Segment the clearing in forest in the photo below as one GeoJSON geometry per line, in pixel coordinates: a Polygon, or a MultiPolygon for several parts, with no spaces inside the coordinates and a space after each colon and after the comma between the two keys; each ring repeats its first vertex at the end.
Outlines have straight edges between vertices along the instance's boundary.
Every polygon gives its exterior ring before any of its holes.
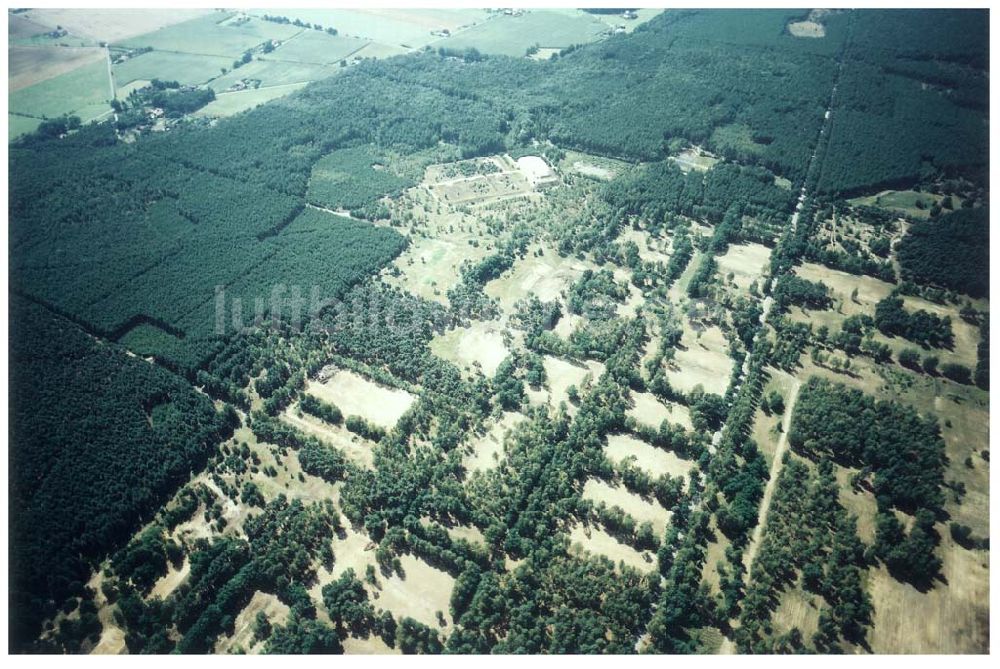
{"type": "Polygon", "coordinates": [[[485,471],[496,466],[504,456],[504,441],[508,433],[519,423],[525,419],[524,415],[518,412],[504,412],[501,418],[491,426],[486,435],[477,438],[466,448],[469,452],[463,460],[463,466],[471,472],[478,471],[485,471]]]}
{"type": "MultiPolygon", "coordinates": [[[[369,587],[373,606],[387,609],[393,613],[397,620],[407,616],[438,630],[446,636],[452,625],[450,611],[450,599],[455,580],[452,576],[409,554],[399,556],[402,567],[402,576],[394,572],[388,577],[378,575],[379,586],[369,587]],[[442,613],[446,625],[441,626],[437,613],[442,613]]],[[[359,577],[364,575],[363,570],[359,577]]]]}
{"type": "Polygon", "coordinates": [[[630,460],[637,466],[652,476],[657,477],[666,474],[672,477],[680,477],[687,480],[689,472],[698,466],[697,462],[681,458],[671,451],[656,447],[644,441],[627,434],[610,434],[607,438],[607,444],[604,451],[609,459],[617,463],[630,460]]]}
{"type": "Polygon", "coordinates": [[[668,366],[665,374],[672,387],[686,393],[700,385],[706,392],[724,395],[732,372],[732,361],[728,354],[728,345],[720,328],[715,325],[707,326],[693,325],[689,322],[684,329],[680,346],[676,352],[674,362],[668,366]]]}
{"type": "Polygon", "coordinates": [[[263,646],[263,642],[258,642],[254,640],[255,623],[258,613],[263,612],[273,627],[285,624],[289,616],[290,608],[278,599],[275,595],[257,590],[250,601],[240,612],[236,617],[231,635],[221,635],[216,642],[214,652],[218,654],[226,654],[238,648],[248,652],[259,652],[263,646]]]}
{"type": "Polygon", "coordinates": [[[734,275],[732,280],[741,294],[745,294],[751,284],[759,279],[767,268],[770,260],[771,249],[756,242],[736,245],[730,245],[727,251],[724,255],[717,257],[718,271],[719,275],[728,279],[729,274],[734,275]]]}
{"type": "Polygon", "coordinates": [[[385,429],[392,429],[398,420],[414,403],[415,397],[404,390],[386,387],[373,382],[351,371],[339,370],[323,383],[312,381],[307,382],[306,392],[315,396],[340,408],[344,416],[357,415],[385,429]]]}
{"type": "Polygon", "coordinates": [[[488,283],[483,291],[490,297],[498,299],[505,314],[511,313],[517,301],[534,295],[543,301],[561,300],[563,293],[588,269],[596,270],[596,266],[591,262],[577,259],[573,257],[561,257],[551,245],[544,244],[530,246],[525,256],[516,260],[513,268],[499,278],[488,283]]]}
{"type": "Polygon", "coordinates": [[[554,407],[558,406],[562,402],[569,404],[568,388],[572,385],[580,389],[588,376],[594,382],[604,374],[604,364],[594,361],[576,362],[550,356],[544,356],[543,361],[546,377],[547,395],[543,392],[536,393],[528,388],[529,396],[539,401],[547,403],[554,407]]]}
{"type": "Polygon", "coordinates": [[[673,403],[664,403],[651,393],[631,391],[633,405],[626,414],[635,418],[637,422],[658,429],[664,420],[676,425],[680,425],[688,430],[693,429],[690,413],[687,407],[673,403]]]}
{"type": "Polygon", "coordinates": [[[281,419],[288,424],[311,436],[319,439],[330,447],[336,449],[356,464],[369,469],[374,469],[374,458],[372,450],[376,444],[347,430],[341,426],[332,425],[306,413],[297,411],[297,407],[290,407],[281,415],[281,419]]]}
{"type": "Polygon", "coordinates": [[[586,481],[583,490],[583,498],[591,500],[596,503],[604,502],[608,507],[617,506],[635,519],[637,523],[650,522],[657,534],[661,533],[669,523],[672,514],[655,501],[647,501],[641,497],[628,491],[624,486],[612,485],[600,479],[592,478],[586,481]]]}
{"type": "Polygon", "coordinates": [[[431,165],[426,169],[424,183],[437,202],[449,207],[480,204],[514,197],[527,196],[534,193],[535,189],[531,181],[521,168],[508,156],[495,156],[439,165],[431,165]]]}
{"type": "Polygon", "coordinates": [[[492,377],[500,364],[510,353],[504,342],[503,330],[497,321],[475,321],[467,327],[458,327],[434,338],[430,344],[431,351],[436,355],[455,364],[464,369],[478,366],[486,376],[492,377]]]}
{"type": "Polygon", "coordinates": [[[577,524],[570,530],[570,553],[586,551],[593,554],[606,556],[617,566],[622,563],[641,572],[649,572],[655,570],[657,565],[654,557],[648,552],[641,553],[630,546],[623,544],[599,527],[592,525],[577,524]]]}

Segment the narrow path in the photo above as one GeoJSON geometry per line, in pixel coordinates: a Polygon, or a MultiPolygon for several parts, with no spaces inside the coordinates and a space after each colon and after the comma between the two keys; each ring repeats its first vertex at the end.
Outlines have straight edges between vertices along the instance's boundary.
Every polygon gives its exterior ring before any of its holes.
{"type": "MultiPolygon", "coordinates": [[[[747,550],[744,556],[744,564],[746,568],[746,582],[749,582],[750,571],[759,551],[763,539],[763,535],[772,498],[783,467],[783,458],[788,449],[788,436],[795,404],[801,387],[801,381],[795,378],[788,400],[785,413],[782,422],[782,432],[775,450],[767,482],[761,502],[757,521],[747,550]]],[[[735,650],[734,644],[731,638],[725,637],[719,650],[719,654],[733,654],[735,650]]]]}

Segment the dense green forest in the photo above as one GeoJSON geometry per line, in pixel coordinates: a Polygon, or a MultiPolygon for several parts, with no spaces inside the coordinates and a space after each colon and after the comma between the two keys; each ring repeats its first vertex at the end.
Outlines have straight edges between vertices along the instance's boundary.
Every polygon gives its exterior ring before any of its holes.
{"type": "Polygon", "coordinates": [[[154,365],[128,356],[115,345],[98,342],[72,323],[23,298],[11,298],[11,375],[10,438],[15,447],[10,450],[10,602],[19,614],[12,617],[12,639],[21,644],[37,636],[42,619],[52,615],[68,596],[80,596],[95,564],[112,548],[126,542],[137,522],[148,519],[192,473],[200,471],[216,445],[233,426],[235,414],[219,415],[209,400],[180,379],[154,365]]]}
{"type": "Polygon", "coordinates": [[[949,288],[974,297],[987,297],[989,290],[989,208],[976,208],[958,210],[927,221],[914,223],[907,230],[907,234],[897,248],[903,278],[919,283],[949,288]]]}

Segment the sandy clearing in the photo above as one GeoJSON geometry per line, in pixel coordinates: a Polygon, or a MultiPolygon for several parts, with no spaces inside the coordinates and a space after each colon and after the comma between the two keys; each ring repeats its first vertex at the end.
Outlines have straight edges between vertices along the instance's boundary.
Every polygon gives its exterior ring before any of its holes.
{"type": "Polygon", "coordinates": [[[588,269],[597,270],[597,265],[571,257],[562,258],[550,245],[532,246],[528,250],[526,256],[517,260],[512,268],[501,277],[488,283],[483,291],[490,297],[498,299],[505,313],[511,313],[516,302],[533,294],[543,301],[552,301],[561,297],[564,291],[588,269]],[[537,256],[536,251],[541,248],[543,256],[537,256]]]}
{"type": "Polygon", "coordinates": [[[446,360],[453,362],[462,368],[479,366],[485,375],[492,377],[500,364],[510,353],[504,342],[503,331],[498,321],[476,321],[467,327],[458,327],[434,338],[430,343],[430,348],[433,353],[446,360]]]}
{"type": "Polygon", "coordinates": [[[154,598],[166,599],[186,578],[190,572],[191,565],[189,559],[185,556],[181,569],[175,569],[172,565],[168,565],[168,573],[158,579],[151,590],[147,600],[154,598]]]}
{"type": "Polygon", "coordinates": [[[115,607],[109,604],[101,588],[104,578],[102,570],[98,569],[87,583],[88,587],[96,592],[94,602],[98,609],[98,617],[102,624],[102,631],[99,641],[89,653],[95,655],[115,655],[127,652],[125,645],[125,633],[116,623],[114,619],[115,607]]]}
{"type": "Polygon", "coordinates": [[[634,405],[628,410],[627,415],[635,418],[637,422],[659,429],[663,420],[667,420],[672,424],[680,425],[688,430],[693,429],[689,409],[679,404],[661,402],[653,393],[632,391],[631,395],[634,405]]]}
{"type": "Polygon", "coordinates": [[[372,634],[366,639],[354,637],[348,637],[342,643],[346,655],[383,655],[394,654],[398,655],[402,652],[397,648],[391,648],[378,635],[372,634]]]}
{"type": "Polygon", "coordinates": [[[372,450],[376,444],[350,432],[341,426],[331,425],[319,419],[305,414],[297,415],[297,403],[294,407],[290,407],[282,413],[281,419],[287,423],[319,439],[328,445],[340,451],[347,457],[360,466],[370,469],[374,469],[374,458],[372,450]]]}
{"type": "Polygon", "coordinates": [[[895,286],[875,278],[864,275],[854,275],[813,263],[804,263],[795,268],[796,275],[811,281],[822,282],[830,288],[835,301],[842,303],[843,314],[849,316],[858,313],[874,314],[875,305],[890,294],[895,286]],[[851,299],[852,290],[858,289],[857,302],[851,299]]]}
{"type": "Polygon", "coordinates": [[[658,535],[662,534],[669,522],[672,514],[656,502],[647,501],[632,493],[622,486],[614,486],[600,479],[591,478],[585,482],[582,497],[597,502],[604,502],[608,507],[617,506],[635,519],[639,523],[648,521],[653,524],[654,532],[658,535]]]}
{"type": "Polygon", "coordinates": [[[345,416],[358,415],[375,424],[390,430],[414,402],[416,398],[405,390],[386,387],[373,382],[351,371],[339,369],[333,376],[323,383],[312,381],[307,382],[306,392],[339,407],[345,416]]]}
{"type": "Polygon", "coordinates": [[[607,438],[607,444],[604,451],[608,458],[615,462],[621,462],[627,460],[633,460],[634,464],[656,478],[667,473],[672,477],[682,477],[687,481],[689,472],[698,466],[696,462],[681,458],[674,453],[651,445],[646,442],[627,434],[610,434],[607,438]]]}
{"type": "Polygon", "coordinates": [[[818,603],[823,603],[820,598],[803,591],[797,587],[787,589],[781,593],[777,607],[771,617],[777,633],[785,633],[795,627],[799,629],[804,639],[810,639],[818,629],[819,609],[818,603]]]}
{"type": "Polygon", "coordinates": [[[572,165],[575,171],[586,176],[589,176],[604,180],[611,180],[616,175],[611,170],[583,161],[574,161],[572,165]]]}
{"type": "Polygon", "coordinates": [[[83,65],[103,59],[105,55],[104,49],[93,47],[27,47],[11,46],[8,50],[8,90],[12,92],[74,70],[83,65]]]}
{"type": "Polygon", "coordinates": [[[714,325],[703,330],[699,338],[688,324],[684,329],[680,348],[676,352],[673,365],[666,370],[665,375],[673,387],[684,392],[689,392],[699,385],[707,392],[723,395],[729,383],[733,364],[728,354],[728,345],[720,328],[714,325]]]}
{"type": "Polygon", "coordinates": [[[226,654],[240,647],[248,653],[256,653],[262,648],[263,644],[254,642],[253,637],[254,625],[258,612],[264,612],[272,626],[283,625],[287,620],[291,609],[274,595],[257,590],[249,602],[235,618],[233,635],[220,637],[216,642],[214,652],[218,654],[226,654]]]}
{"type": "Polygon", "coordinates": [[[606,556],[617,566],[622,563],[641,572],[650,572],[655,570],[657,565],[654,557],[648,552],[641,553],[633,548],[623,544],[599,527],[576,524],[570,532],[570,552],[578,554],[584,551],[606,556]]]}
{"type": "Polygon", "coordinates": [[[432,567],[418,558],[408,554],[399,556],[403,571],[404,578],[395,573],[388,577],[380,576],[381,589],[370,589],[374,606],[390,610],[397,619],[408,616],[442,632],[445,637],[451,626],[450,611],[450,599],[455,580],[447,573],[432,567]],[[439,624],[437,612],[441,612],[446,622],[444,628],[439,624]]]}
{"type": "Polygon", "coordinates": [[[731,272],[734,276],[733,281],[740,291],[747,291],[752,283],[760,278],[770,261],[771,249],[763,245],[755,243],[730,245],[727,251],[724,255],[717,257],[719,275],[727,277],[731,272]]]}
{"type": "Polygon", "coordinates": [[[633,242],[637,245],[640,259],[646,262],[661,262],[665,264],[669,263],[671,242],[669,238],[663,237],[653,237],[647,230],[637,229],[627,226],[618,238],[618,242],[633,242]]]}
{"type": "Polygon", "coordinates": [[[553,406],[557,406],[562,402],[569,404],[568,391],[569,386],[574,385],[579,389],[589,374],[594,382],[604,374],[605,366],[601,363],[589,360],[582,363],[572,362],[551,356],[544,356],[543,363],[546,374],[546,384],[549,390],[548,403],[553,406]]]}
{"type": "Polygon", "coordinates": [[[504,456],[504,441],[509,431],[525,419],[524,415],[518,412],[504,412],[500,420],[493,424],[486,435],[473,441],[470,447],[472,452],[463,459],[463,466],[471,472],[478,471],[485,471],[496,466],[504,456]]]}

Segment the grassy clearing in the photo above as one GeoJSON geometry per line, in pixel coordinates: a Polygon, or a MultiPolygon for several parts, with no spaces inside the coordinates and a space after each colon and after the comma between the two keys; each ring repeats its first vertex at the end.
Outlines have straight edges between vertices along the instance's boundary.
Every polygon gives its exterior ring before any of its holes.
{"type": "Polygon", "coordinates": [[[298,410],[297,405],[286,410],[282,415],[282,420],[307,434],[318,438],[325,443],[341,452],[356,464],[369,469],[374,469],[374,458],[372,450],[375,444],[339,426],[332,425],[298,410]]]}
{"type": "Polygon", "coordinates": [[[648,553],[641,553],[633,548],[620,542],[599,527],[577,524],[570,530],[570,553],[580,554],[585,551],[593,554],[607,556],[616,566],[622,563],[641,572],[650,572],[656,570],[656,560],[648,553]]]}
{"type": "Polygon", "coordinates": [[[642,260],[648,262],[661,262],[665,264],[669,263],[671,243],[670,239],[665,237],[652,237],[648,231],[627,227],[618,238],[618,242],[634,242],[639,250],[639,255],[642,260]]]}
{"type": "Polygon", "coordinates": [[[886,190],[875,195],[860,197],[849,200],[851,204],[859,205],[875,206],[899,212],[912,218],[923,219],[929,218],[930,209],[935,203],[939,203],[945,196],[937,194],[907,190],[900,191],[886,190]],[[918,202],[923,204],[923,207],[918,206],[918,202]]]}
{"type": "Polygon", "coordinates": [[[707,392],[723,395],[728,385],[733,363],[728,354],[728,345],[720,328],[714,325],[696,332],[689,322],[684,329],[681,341],[681,347],[676,351],[674,363],[667,368],[666,375],[671,385],[683,392],[689,392],[699,385],[707,392]]]}
{"type": "Polygon", "coordinates": [[[105,58],[105,51],[99,48],[83,47],[23,47],[11,46],[8,50],[8,91],[15,91],[74,70],[79,67],[105,58]]]}
{"type": "Polygon", "coordinates": [[[688,429],[693,429],[689,410],[685,407],[674,403],[665,404],[650,393],[633,391],[631,394],[634,405],[628,410],[627,415],[635,418],[637,422],[657,428],[661,425],[662,421],[666,420],[673,424],[678,424],[688,429]]]}
{"type": "Polygon", "coordinates": [[[330,34],[313,30],[307,30],[296,35],[284,42],[273,52],[268,56],[268,60],[292,61],[296,62],[318,64],[332,64],[346,58],[368,44],[368,41],[357,38],[330,34]]]}
{"type": "Polygon", "coordinates": [[[110,85],[106,63],[101,60],[77,68],[70,72],[53,77],[39,83],[9,93],[9,111],[18,114],[39,117],[57,117],[61,115],[77,113],[84,121],[92,119],[93,115],[81,112],[92,106],[99,106],[109,110],[110,85]]]}
{"type": "Polygon", "coordinates": [[[391,611],[397,619],[408,616],[438,630],[446,637],[452,626],[450,611],[450,598],[455,579],[445,572],[432,567],[411,555],[400,555],[402,565],[403,577],[396,573],[388,577],[380,577],[379,581],[380,585],[369,589],[374,600],[373,605],[391,611]],[[437,616],[438,612],[443,614],[445,625],[440,624],[437,616]]]}
{"type": "Polygon", "coordinates": [[[151,589],[147,599],[157,598],[164,599],[172,593],[186,578],[190,572],[191,565],[186,556],[180,569],[175,569],[172,565],[168,565],[168,573],[158,579],[151,589]]]}
{"type": "Polygon", "coordinates": [[[653,525],[655,532],[660,533],[665,529],[670,520],[671,512],[665,509],[657,502],[647,501],[641,497],[630,492],[622,486],[616,486],[599,479],[587,479],[583,489],[583,498],[591,500],[596,503],[603,502],[609,506],[618,506],[640,523],[648,521],[653,525]]]}
{"type": "Polygon", "coordinates": [[[504,456],[504,442],[508,433],[517,425],[526,418],[523,414],[516,412],[504,412],[501,418],[491,426],[487,434],[474,440],[466,449],[466,455],[463,461],[463,466],[471,472],[488,470],[496,466],[504,456]]]}
{"type": "Polygon", "coordinates": [[[287,40],[302,29],[295,26],[268,22],[253,17],[246,21],[225,21],[234,15],[220,12],[198,17],[184,22],[166,26],[151,32],[117,41],[115,46],[138,47],[151,47],[157,51],[170,51],[226,57],[232,59],[240,57],[246,50],[256,47],[269,40],[287,40]]]}
{"type": "Polygon", "coordinates": [[[350,371],[339,370],[325,383],[307,382],[306,391],[320,399],[332,403],[340,408],[345,416],[358,415],[375,424],[387,429],[394,427],[399,418],[410,408],[416,398],[404,390],[390,388],[379,385],[350,371]]]}
{"type": "MultiPolygon", "coordinates": [[[[399,269],[400,277],[385,276],[386,282],[399,287],[420,297],[448,304],[446,292],[460,282],[461,276],[459,270],[462,262],[466,260],[476,261],[486,257],[490,252],[484,245],[474,246],[460,235],[455,239],[420,237],[411,237],[412,242],[404,252],[394,262],[394,266],[399,269]]],[[[461,220],[461,214],[451,216],[456,220],[461,220]]]]}
{"type": "Polygon", "coordinates": [[[242,112],[283,96],[287,95],[306,86],[308,82],[303,82],[243,91],[218,94],[215,100],[197,111],[192,116],[217,117],[226,117],[242,112]]]}
{"type": "Polygon", "coordinates": [[[542,10],[531,10],[520,16],[498,16],[439,42],[440,46],[457,49],[475,48],[485,53],[512,56],[524,56],[529,47],[558,48],[596,41],[608,30],[607,26],[599,20],[584,14],[572,15],[542,10]]]}
{"type": "Polygon", "coordinates": [[[224,57],[198,54],[152,51],[132,58],[113,66],[116,83],[120,86],[139,80],[151,80],[155,78],[166,80],[175,80],[184,85],[201,85],[220,75],[221,69],[231,67],[232,61],[224,57]]]}
{"type": "Polygon", "coordinates": [[[697,462],[681,458],[672,452],[651,445],[646,442],[627,434],[612,434],[607,436],[607,444],[604,451],[608,458],[616,463],[628,460],[632,460],[639,467],[655,477],[667,474],[673,477],[682,477],[686,479],[691,469],[697,467],[697,462]]]}
{"type": "Polygon", "coordinates": [[[552,406],[557,406],[563,402],[569,404],[568,389],[572,384],[579,389],[585,382],[588,376],[595,382],[604,373],[604,364],[594,361],[588,361],[584,363],[572,362],[551,356],[544,356],[543,363],[546,374],[546,384],[548,393],[543,400],[552,406]]]}
{"type": "Polygon", "coordinates": [[[434,338],[430,344],[431,351],[443,359],[453,362],[463,369],[479,367],[486,376],[494,376],[498,365],[511,353],[504,342],[503,332],[498,322],[494,321],[489,322],[477,321],[468,327],[458,327],[434,338]]]}
{"type": "Polygon", "coordinates": [[[543,244],[538,246],[530,246],[525,257],[518,259],[512,268],[500,278],[488,283],[485,289],[487,295],[498,300],[505,313],[511,313],[516,302],[533,294],[543,301],[560,300],[569,286],[581,276],[586,269],[597,269],[592,262],[577,259],[573,257],[561,257],[551,246],[543,244]],[[535,254],[539,248],[542,252],[541,257],[535,254]]]}
{"type": "Polygon", "coordinates": [[[954,544],[945,528],[938,526],[943,541],[937,552],[943,561],[942,573],[947,583],[937,582],[928,592],[922,593],[910,585],[896,581],[883,566],[870,572],[869,590],[874,606],[873,626],[868,637],[874,653],[898,653],[902,649],[910,653],[986,653],[989,647],[989,551],[967,550],[954,544]]]}
{"type": "Polygon", "coordinates": [[[732,282],[740,293],[744,293],[749,289],[750,285],[760,278],[769,265],[771,251],[768,247],[755,243],[730,245],[726,253],[717,258],[718,268],[718,273],[728,280],[729,274],[733,275],[732,282]]]}
{"type": "Polygon", "coordinates": [[[785,589],[781,594],[777,607],[772,615],[771,621],[777,633],[786,633],[794,627],[799,629],[804,639],[810,639],[818,628],[819,612],[819,604],[823,604],[821,599],[804,591],[797,587],[785,589]]]}

